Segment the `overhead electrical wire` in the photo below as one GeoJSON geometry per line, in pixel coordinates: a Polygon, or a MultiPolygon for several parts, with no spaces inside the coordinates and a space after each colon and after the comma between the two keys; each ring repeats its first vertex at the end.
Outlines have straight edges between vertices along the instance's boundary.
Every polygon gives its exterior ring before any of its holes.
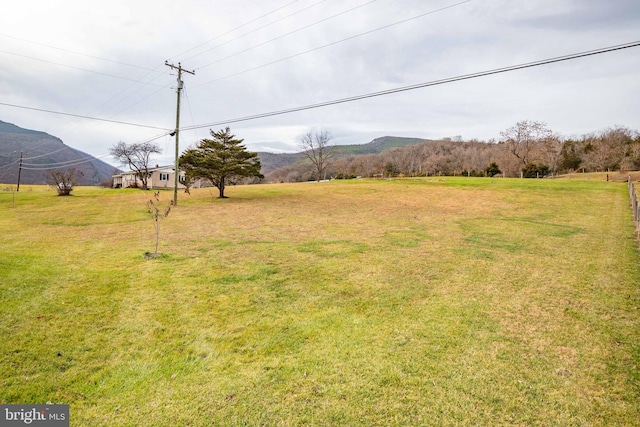
{"type": "MultiPolygon", "coordinates": [[[[192,110],[190,100],[190,95],[185,85],[183,92],[184,93],[187,104],[188,109],[191,120],[192,125],[195,125],[195,121],[192,110]]],[[[197,140],[198,138],[198,133],[196,133],[194,128],[194,134],[196,137],[197,140]]]]}
{"type": "MultiPolygon", "coordinates": [[[[300,56],[342,43],[353,39],[379,31],[414,20],[470,2],[471,0],[465,0],[460,2],[427,12],[399,21],[361,33],[333,42],[304,51],[282,58],[254,67],[209,81],[195,86],[196,88],[214,83],[223,80],[253,71],[300,56]]],[[[221,60],[227,59],[236,55],[232,55],[221,60]]]]}
{"type": "MultiPolygon", "coordinates": [[[[210,52],[232,42],[242,38],[266,28],[291,17],[306,11],[318,5],[326,2],[328,0],[321,0],[313,4],[302,9],[285,16],[277,20],[264,25],[257,28],[253,30],[238,36],[234,38],[219,44],[200,53],[187,58],[182,60],[185,61],[197,57],[205,53],[210,52]]],[[[208,64],[203,66],[196,68],[196,70],[206,67],[213,64],[208,64]]]]}
{"type": "Polygon", "coordinates": [[[101,72],[82,68],[47,60],[30,56],[8,51],[0,50],[0,53],[21,57],[27,59],[33,60],[63,67],[77,70],[118,79],[129,81],[137,83],[144,83],[150,85],[166,87],[166,85],[162,86],[157,84],[149,83],[134,79],[130,78],[101,72]]]}
{"type": "MultiPolygon", "coordinates": [[[[3,53],[72,69],[95,74],[133,82],[133,83],[126,88],[111,97],[100,106],[93,110],[97,112],[103,110],[101,109],[124,93],[128,93],[128,95],[110,107],[110,109],[127,99],[146,86],[153,86],[158,87],[162,90],[171,87],[167,84],[162,84],[154,83],[158,78],[170,74],[165,71],[158,71],[159,66],[152,69],[115,60],[104,58],[99,56],[86,54],[55,46],[0,33],[0,37],[11,39],[63,52],[86,57],[93,59],[147,71],[145,75],[139,79],[136,79],[87,69],[22,54],[6,51],[0,51],[0,53],[3,53]],[[131,92],[131,88],[139,84],[141,85],[138,90],[131,92]],[[146,78],[153,73],[158,73],[153,79],[149,80],[146,78]]],[[[159,90],[137,102],[132,105],[136,105],[159,92],[159,90]]],[[[111,115],[112,117],[123,111],[123,109],[111,115]]],[[[106,122],[107,119],[100,119],[106,122]]]]}
{"type": "Polygon", "coordinates": [[[106,155],[96,156],[88,156],[76,159],[61,162],[47,163],[34,163],[22,162],[22,169],[33,170],[46,170],[74,166],[84,163],[92,161],[98,159],[109,157],[111,155],[107,154],[106,155]]]}
{"type": "MultiPolygon", "coordinates": [[[[143,102],[156,95],[169,87],[164,86],[143,97],[111,114],[111,117],[122,113],[130,109],[143,102]]],[[[129,98],[143,88],[139,86],[139,88],[131,93],[130,94],[114,104],[109,108],[105,110],[107,111],[125,100],[129,98]]],[[[129,89],[125,89],[118,94],[123,93],[129,89]]],[[[108,101],[104,103],[103,102],[103,106],[110,102],[108,101]]],[[[116,97],[112,97],[113,100],[116,97]]]]}
{"type": "MultiPolygon", "coordinates": [[[[297,2],[299,0],[294,0],[282,6],[277,8],[270,11],[265,14],[253,19],[230,30],[192,48],[182,52],[173,57],[178,57],[190,52],[194,50],[220,38],[259,20],[264,18],[289,6],[292,4],[297,2]]],[[[188,58],[189,59],[198,56],[203,53],[201,53],[188,58]]]]}
{"type": "MultiPolygon", "coordinates": [[[[144,70],[149,71],[140,79],[145,79],[152,73],[159,73],[156,77],[151,80],[138,80],[82,68],[47,60],[13,52],[5,51],[0,51],[2,53],[51,64],[77,70],[124,80],[130,81],[134,84],[142,84],[141,88],[145,86],[155,86],[161,88],[132,104],[112,114],[113,116],[129,109],[155,95],[162,90],[167,88],[167,85],[158,84],[153,82],[166,73],[158,71],[159,66],[152,69],[96,56],[85,54],[67,49],[49,45],[0,33],[0,37],[3,37],[52,49],[73,54],[144,70]]],[[[82,118],[86,118],[115,123],[161,129],[157,127],[136,124],[104,118],[100,118],[78,115],[5,103],[0,103],[2,105],[70,116],[82,118]]],[[[272,10],[208,41],[186,51],[178,55],[192,51],[210,42],[268,16],[289,6],[299,1],[294,0],[282,6],[272,10]]],[[[111,108],[129,98],[138,90],[130,94],[130,90],[134,85],[130,85],[129,87],[121,91],[102,104],[102,108],[118,97],[123,93],[129,93],[129,95],[112,105],[111,108]]],[[[322,0],[322,2],[316,3],[314,5],[321,3],[328,0],[322,0]]]]}
{"type": "Polygon", "coordinates": [[[12,162],[2,166],[0,166],[0,170],[7,169],[8,169],[14,165],[15,165],[19,163],[19,159],[17,159],[12,162]]]}
{"type": "Polygon", "coordinates": [[[378,0],[371,0],[367,2],[320,20],[284,34],[269,40],[250,47],[223,58],[196,68],[196,70],[208,67],[241,54],[273,42],[287,37],[325,22],[353,11],[369,5],[377,1],[378,0]]]}
{"type": "MultiPolygon", "coordinates": [[[[91,162],[97,159],[105,158],[111,156],[111,154],[106,154],[98,156],[89,156],[78,159],[69,160],[69,161],[49,163],[23,163],[22,169],[29,170],[50,170],[69,167],[91,162]]],[[[153,137],[139,142],[140,143],[152,142],[153,141],[159,139],[168,135],[170,133],[164,133],[153,137]]],[[[12,165],[18,162],[20,160],[16,160],[12,165]]]]}
{"type": "MultiPolygon", "coordinates": [[[[228,119],[210,123],[179,128],[181,130],[189,130],[258,119],[268,117],[296,112],[356,101],[364,99],[382,96],[465,80],[529,68],[586,57],[640,46],[640,40],[627,43],[556,57],[520,64],[453,77],[380,91],[303,106],[288,109],[269,112],[244,117],[228,119]]],[[[43,109],[0,102],[0,105],[80,118],[146,128],[162,130],[166,132],[149,140],[150,141],[162,137],[175,130],[136,123],[125,122],[43,109]]]]}
{"type": "MultiPolygon", "coordinates": [[[[158,71],[151,69],[95,56],[84,54],[61,48],[15,37],[4,34],[0,34],[0,36],[25,42],[57,50],[87,57],[149,71],[142,78],[144,79],[153,72],[161,73],[150,81],[145,81],[87,69],[34,57],[18,53],[0,50],[0,53],[12,55],[28,59],[86,72],[128,81],[133,82],[130,86],[112,97],[102,105],[102,107],[121,94],[128,91],[136,84],[142,84],[141,88],[145,86],[155,86],[160,88],[160,90],[168,88],[167,84],[162,85],[153,82],[167,73],[158,71]]],[[[23,108],[60,114],[67,115],[72,115],[67,113],[60,113],[32,108],[33,107],[18,106],[7,104],[1,104],[19,108],[23,108]]],[[[109,121],[117,123],[126,123],[104,118],[99,120],[105,121],[109,121]]],[[[149,97],[148,96],[133,105],[136,105],[149,97]]],[[[128,95],[125,99],[133,95],[135,92],[128,95]]],[[[155,95],[159,90],[150,95],[155,95]]],[[[86,118],[86,116],[75,116],[82,117],[86,118]]]]}
{"type": "MultiPolygon", "coordinates": [[[[3,37],[59,51],[144,70],[148,71],[141,79],[145,79],[154,72],[160,74],[150,81],[144,81],[95,71],[30,56],[7,51],[0,51],[2,53],[82,71],[130,81],[136,84],[151,85],[165,90],[166,86],[152,83],[166,73],[158,71],[159,66],[152,69],[96,56],[81,53],[70,50],[0,33],[0,37],[3,37]]],[[[169,129],[141,124],[63,112],[8,103],[0,102],[0,104],[5,106],[49,113],[105,122],[148,128],[165,130],[162,134],[142,142],[150,142],[168,135],[174,129],[169,129]]],[[[23,158],[22,169],[31,170],[42,170],[73,166],[92,161],[96,158],[108,157],[109,155],[82,158],[69,161],[46,164],[24,162],[24,160],[31,160],[47,156],[69,148],[65,148],[49,153],[28,158],[23,158]]],[[[210,42],[268,16],[299,1],[294,0],[282,6],[268,12],[206,42],[184,52],[179,55],[190,52],[210,42]]],[[[130,85],[127,89],[120,92],[101,105],[104,106],[124,92],[128,92],[134,85],[130,85]]],[[[323,0],[298,12],[288,15],[289,17],[308,9],[327,0],[323,0]]],[[[159,90],[126,108],[131,107],[158,93],[159,90]]],[[[16,164],[19,159],[1,168],[8,168],[16,164]]]]}
{"type": "Polygon", "coordinates": [[[27,160],[31,160],[40,158],[52,155],[53,154],[69,149],[73,149],[71,147],[67,146],[55,151],[40,155],[31,157],[23,157],[22,161],[27,160]]]}
{"type": "Polygon", "coordinates": [[[86,119],[99,121],[132,126],[170,131],[171,129],[154,126],[135,123],[120,121],[113,120],[70,113],[38,108],[14,104],[8,103],[0,102],[0,105],[16,108],[25,109],[29,110],[49,113],[54,114],[86,119]]]}
{"type": "Polygon", "coordinates": [[[186,130],[224,125],[297,112],[340,104],[403,92],[434,86],[466,80],[514,71],[529,68],[582,58],[625,49],[640,46],[640,41],[636,41],[628,43],[562,56],[526,63],[499,68],[432,81],[380,91],[303,106],[282,110],[263,113],[245,117],[235,118],[189,127],[182,128],[179,130],[186,130]]]}
{"type": "Polygon", "coordinates": [[[136,65],[126,63],[93,55],[82,53],[67,49],[49,45],[9,35],[0,33],[0,37],[3,37],[43,47],[64,52],[99,60],[138,69],[145,70],[153,72],[157,72],[156,70],[136,65]]]}
{"type": "MultiPolygon", "coordinates": [[[[148,71],[141,79],[145,79],[152,73],[160,74],[149,81],[137,80],[94,71],[29,56],[6,51],[0,51],[2,53],[23,57],[29,59],[53,64],[83,71],[131,81],[135,84],[152,85],[162,88],[126,108],[130,108],[156,94],[167,86],[152,83],[166,73],[157,71],[160,66],[151,69],[91,55],[84,54],[67,49],[44,44],[0,33],[0,36],[60,51],[140,69],[148,71]]],[[[49,113],[125,125],[164,130],[164,133],[142,142],[150,142],[168,135],[174,129],[169,129],[141,124],[63,112],[8,103],[0,103],[5,106],[49,113]]],[[[92,161],[95,157],[89,157],[65,162],[46,164],[31,164],[23,162],[24,169],[36,169],[40,170],[49,169],[65,166],[70,166],[92,161]]],[[[294,0],[286,4],[247,22],[231,30],[180,54],[188,53],[210,42],[268,16],[299,1],[294,0]]],[[[130,85],[127,89],[120,92],[101,105],[104,106],[124,92],[128,92],[134,85],[130,85]]],[[[66,147],[54,152],[28,158],[34,159],[50,155],[68,148],[66,147]]],[[[323,0],[302,10],[309,10],[307,9],[328,0],[323,0]]],[[[3,168],[12,166],[20,160],[16,160],[3,168]]],[[[108,155],[96,157],[98,158],[107,157],[108,155]]],[[[23,157],[23,161],[28,159],[23,157]]]]}

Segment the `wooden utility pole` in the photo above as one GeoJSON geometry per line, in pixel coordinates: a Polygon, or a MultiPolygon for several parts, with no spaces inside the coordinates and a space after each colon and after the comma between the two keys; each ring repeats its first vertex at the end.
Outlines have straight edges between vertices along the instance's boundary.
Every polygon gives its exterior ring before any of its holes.
{"type": "Polygon", "coordinates": [[[23,161],[23,153],[21,150],[20,157],[19,166],[17,182],[17,187],[16,192],[19,192],[21,176],[21,173],[23,161]]]}
{"type": "Polygon", "coordinates": [[[165,60],[165,65],[178,71],[177,84],[177,101],[175,133],[175,161],[174,194],[173,203],[177,206],[177,198],[179,179],[179,137],[180,115],[180,105],[181,91],[183,87],[183,81],[181,80],[182,72],[184,72],[195,75],[195,71],[184,70],[179,62],[177,67],[165,60]]]}

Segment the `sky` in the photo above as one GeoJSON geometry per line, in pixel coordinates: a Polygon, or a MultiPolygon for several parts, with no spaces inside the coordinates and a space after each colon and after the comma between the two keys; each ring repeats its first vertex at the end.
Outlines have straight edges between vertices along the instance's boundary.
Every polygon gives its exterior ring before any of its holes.
{"type": "Polygon", "coordinates": [[[180,152],[226,126],[252,151],[300,152],[299,137],[309,131],[329,130],[335,144],[363,144],[383,135],[435,139],[449,137],[484,140],[499,139],[501,132],[522,120],[540,121],[564,137],[577,136],[618,125],[640,130],[640,46],[578,59],[253,120],[234,120],[315,104],[640,41],[640,2],[633,0],[317,0],[24,0],[3,3],[0,25],[0,120],[29,129],[39,130],[61,138],[65,144],[114,164],[108,149],[120,141],[131,143],[153,140],[164,152],[154,160],[161,164],[173,164],[176,139],[168,134],[176,127],[177,74],[165,61],[195,73],[184,73],[180,113],[180,152]]]}

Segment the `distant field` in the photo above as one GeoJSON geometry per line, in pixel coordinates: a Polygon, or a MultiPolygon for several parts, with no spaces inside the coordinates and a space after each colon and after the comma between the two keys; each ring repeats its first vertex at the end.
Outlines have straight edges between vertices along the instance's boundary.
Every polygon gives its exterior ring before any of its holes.
{"type": "MultiPolygon", "coordinates": [[[[180,195],[179,204],[161,224],[159,258],[147,260],[142,255],[154,248],[154,229],[145,207],[149,192],[78,187],[72,197],[60,198],[45,187],[24,186],[19,193],[0,190],[0,403],[70,403],[72,426],[146,426],[263,425],[368,426],[459,425],[640,426],[640,259],[625,183],[593,179],[520,180],[444,178],[290,184],[230,187],[227,200],[217,200],[215,191],[204,189],[180,195]]],[[[173,193],[163,192],[161,198],[167,203],[173,193]]]]}

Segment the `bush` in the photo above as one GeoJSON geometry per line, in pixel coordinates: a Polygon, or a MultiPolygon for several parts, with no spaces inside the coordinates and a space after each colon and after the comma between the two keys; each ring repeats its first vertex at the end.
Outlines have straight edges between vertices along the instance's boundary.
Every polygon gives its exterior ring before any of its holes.
{"type": "Polygon", "coordinates": [[[77,183],[79,176],[82,176],[82,172],[78,172],[73,168],[63,170],[53,170],[48,173],[50,182],[54,185],[57,191],[59,196],[69,196],[74,187],[77,183]]]}
{"type": "Polygon", "coordinates": [[[492,162],[486,167],[484,171],[485,175],[489,177],[493,177],[502,173],[502,172],[497,164],[498,163],[492,162]]]}
{"type": "Polygon", "coordinates": [[[541,178],[545,177],[549,175],[550,169],[548,165],[540,164],[529,163],[524,167],[522,168],[523,178],[541,178]]]}
{"type": "Polygon", "coordinates": [[[344,173],[340,173],[335,176],[335,179],[355,179],[356,177],[355,175],[344,173]]]}

